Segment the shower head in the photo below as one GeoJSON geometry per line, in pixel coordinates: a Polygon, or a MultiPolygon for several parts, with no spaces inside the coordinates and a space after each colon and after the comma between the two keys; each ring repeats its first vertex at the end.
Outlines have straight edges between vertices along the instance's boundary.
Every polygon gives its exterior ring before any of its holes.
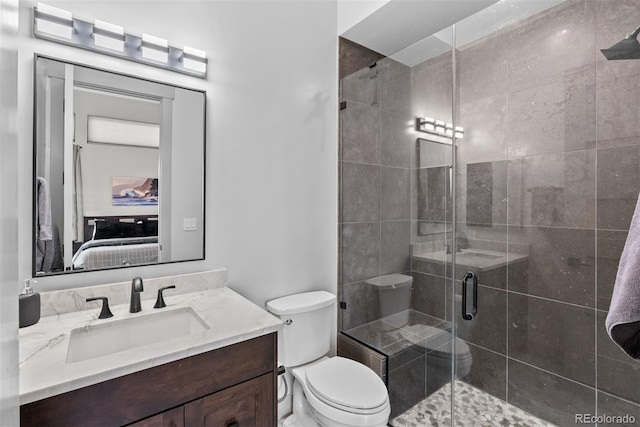
{"type": "Polygon", "coordinates": [[[605,57],[609,60],[638,59],[640,59],[640,44],[637,39],[638,35],[640,32],[640,26],[634,32],[628,35],[624,39],[607,49],[601,49],[601,51],[605,57]]]}

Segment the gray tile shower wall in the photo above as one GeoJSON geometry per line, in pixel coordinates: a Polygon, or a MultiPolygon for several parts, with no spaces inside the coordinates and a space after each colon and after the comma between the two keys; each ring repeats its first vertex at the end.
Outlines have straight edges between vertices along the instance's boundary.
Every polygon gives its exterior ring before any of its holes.
{"type": "MultiPolygon", "coordinates": [[[[465,138],[459,142],[456,197],[458,237],[467,237],[470,247],[505,252],[509,260],[503,268],[480,272],[479,314],[471,323],[457,321],[458,336],[469,343],[474,361],[471,373],[462,380],[558,425],[574,425],[574,413],[631,414],[640,420],[640,363],[630,359],[611,342],[603,328],[619,260],[640,188],[640,61],[607,61],[598,49],[611,46],[640,23],[640,0],[570,0],[457,49],[457,123],[465,129],[465,138]]],[[[446,83],[447,63],[441,58],[435,58],[412,68],[414,115],[436,116],[446,111],[447,97],[439,94],[446,83]]],[[[412,309],[451,318],[448,295],[443,311],[436,278],[444,280],[439,287],[448,290],[446,264],[412,258],[412,273],[415,277],[412,309]]],[[[428,197],[420,196],[421,186],[428,185],[424,170],[414,170],[414,220],[430,215],[428,197]]],[[[412,227],[412,243],[421,242],[420,221],[412,227]]],[[[458,265],[458,277],[470,266],[458,265]]],[[[466,23],[456,25],[464,33],[466,23]]],[[[457,304],[452,315],[459,316],[457,304]]]]}
{"type": "MultiPolygon", "coordinates": [[[[389,323],[380,321],[377,296],[363,281],[379,274],[410,271],[414,278],[410,311],[442,320],[457,318],[457,335],[468,343],[473,359],[472,369],[462,380],[556,425],[574,425],[576,414],[633,415],[640,421],[640,363],[627,357],[607,336],[604,325],[619,261],[640,189],[640,61],[607,61],[598,49],[611,46],[640,24],[640,0],[570,0],[456,49],[457,91],[454,97],[452,55],[446,54],[409,68],[385,58],[376,72],[367,67],[341,79],[341,97],[348,105],[341,113],[340,292],[349,309],[340,311],[342,329],[360,327],[369,340],[397,356],[388,360],[397,382],[389,383],[395,414],[411,402],[408,392],[427,396],[429,368],[426,355],[407,343],[389,323]],[[451,308],[451,267],[444,249],[451,240],[451,200],[447,200],[447,147],[417,142],[411,120],[420,115],[451,121],[452,105],[466,134],[457,147],[456,219],[462,247],[505,255],[507,261],[495,268],[486,268],[480,273],[479,312],[473,322],[459,322],[459,304],[451,308]],[[418,257],[420,251],[432,253],[432,257],[418,257]]],[[[459,263],[456,276],[475,267],[459,263]]],[[[466,21],[456,24],[457,31],[465,32],[466,21]]]]}
{"type": "Polygon", "coordinates": [[[410,173],[413,144],[409,134],[412,124],[410,114],[410,68],[387,58],[378,59],[375,67],[366,66],[342,78],[340,88],[343,107],[340,112],[340,179],[340,264],[339,293],[348,308],[340,310],[340,324],[343,329],[350,329],[379,318],[379,304],[375,290],[364,283],[367,279],[386,274],[410,272],[410,173]]]}
{"type": "Polygon", "coordinates": [[[507,390],[508,402],[534,415],[538,416],[559,426],[568,426],[575,425],[575,414],[595,414],[596,398],[596,390],[560,376],[552,374],[510,358],[508,358],[508,381],[507,390]]]}
{"type": "Polygon", "coordinates": [[[384,58],[384,56],[363,46],[346,39],[339,37],[339,78],[342,79],[380,59],[384,58]]]}

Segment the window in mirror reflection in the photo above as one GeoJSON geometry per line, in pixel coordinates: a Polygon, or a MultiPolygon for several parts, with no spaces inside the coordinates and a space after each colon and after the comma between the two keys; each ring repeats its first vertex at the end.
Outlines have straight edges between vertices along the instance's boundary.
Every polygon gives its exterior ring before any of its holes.
{"type": "Polygon", "coordinates": [[[107,117],[87,116],[87,142],[138,146],[159,148],[159,124],[115,119],[107,117]]]}
{"type": "Polygon", "coordinates": [[[36,113],[34,203],[34,275],[52,274],[168,262],[204,259],[203,215],[204,211],[204,93],[41,57],[36,58],[36,113]]]}

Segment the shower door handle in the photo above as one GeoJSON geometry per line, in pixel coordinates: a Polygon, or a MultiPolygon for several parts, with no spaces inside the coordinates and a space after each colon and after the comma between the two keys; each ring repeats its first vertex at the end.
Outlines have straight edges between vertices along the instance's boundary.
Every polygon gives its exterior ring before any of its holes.
{"type": "Polygon", "coordinates": [[[477,276],[474,272],[469,271],[465,275],[462,281],[462,316],[464,320],[471,321],[477,313],[477,301],[478,281],[477,276]],[[467,285],[469,279],[472,279],[473,291],[473,302],[471,314],[467,312],[467,285]]]}

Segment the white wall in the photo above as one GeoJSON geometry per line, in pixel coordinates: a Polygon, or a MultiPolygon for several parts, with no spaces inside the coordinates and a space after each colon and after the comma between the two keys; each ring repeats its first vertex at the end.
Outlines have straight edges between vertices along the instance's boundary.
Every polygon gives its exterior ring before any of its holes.
{"type": "Polygon", "coordinates": [[[277,296],[315,289],[337,290],[337,10],[335,1],[234,1],[120,1],[63,1],[48,1],[53,5],[73,11],[75,15],[87,19],[97,18],[124,26],[128,31],[139,34],[145,32],[166,38],[176,45],[187,45],[208,51],[210,72],[207,81],[32,38],[30,31],[32,1],[20,2],[21,45],[19,58],[20,136],[20,277],[29,277],[31,270],[31,230],[32,80],[34,52],[207,91],[206,261],[41,278],[40,290],[127,280],[136,275],[151,277],[222,267],[228,267],[230,286],[258,304],[277,296]]]}
{"type": "Polygon", "coordinates": [[[391,0],[338,0],[338,20],[337,31],[338,35],[341,35],[368,16],[389,2],[391,0]]]}
{"type": "Polygon", "coordinates": [[[0,0],[0,75],[0,231],[0,423],[4,426],[17,426],[19,422],[18,401],[18,301],[17,295],[18,279],[18,254],[16,249],[18,245],[18,191],[17,178],[19,173],[18,132],[16,120],[18,104],[17,79],[17,45],[16,41],[18,0],[0,0]]]}
{"type": "Polygon", "coordinates": [[[171,259],[178,260],[197,259],[202,257],[202,245],[204,233],[203,212],[201,201],[204,189],[202,185],[193,185],[201,182],[202,170],[201,163],[194,162],[194,153],[201,153],[202,147],[200,142],[205,125],[202,113],[204,107],[201,93],[192,91],[176,90],[172,105],[172,113],[173,119],[172,128],[171,167],[171,240],[170,245],[171,259]],[[184,230],[184,219],[195,220],[196,230],[184,230]]]}

